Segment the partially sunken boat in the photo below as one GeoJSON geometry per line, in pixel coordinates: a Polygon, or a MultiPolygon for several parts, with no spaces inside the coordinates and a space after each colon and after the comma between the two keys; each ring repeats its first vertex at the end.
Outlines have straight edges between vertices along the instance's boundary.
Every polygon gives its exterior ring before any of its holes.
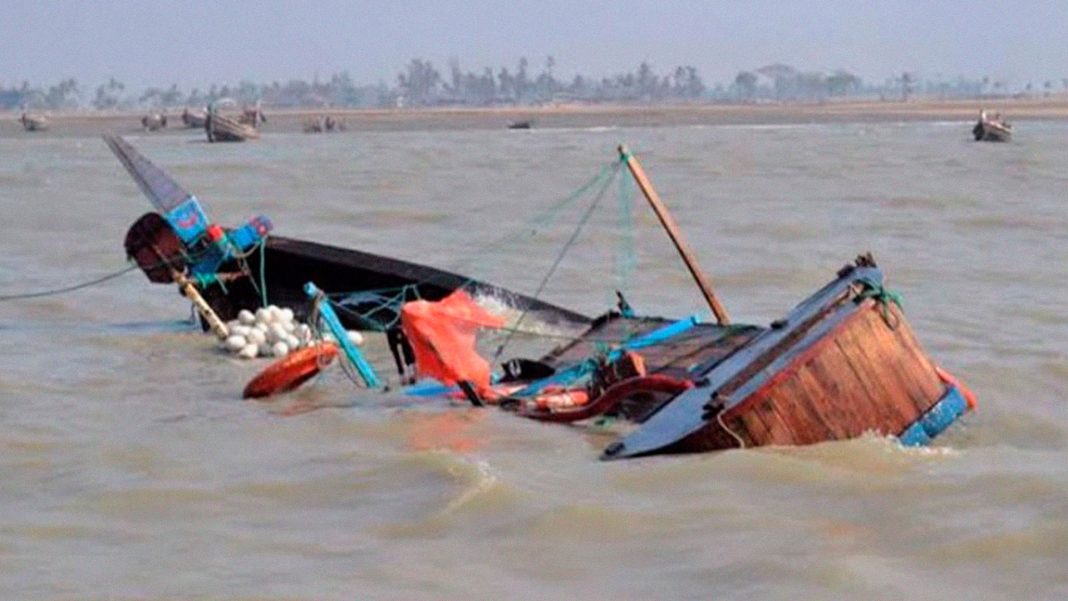
{"type": "Polygon", "coordinates": [[[156,209],[137,220],[128,232],[125,244],[128,255],[136,260],[153,283],[173,283],[172,272],[188,275],[209,307],[223,321],[235,319],[242,309],[254,310],[269,303],[294,308],[303,320],[308,302],[302,286],[313,280],[336,295],[343,324],[349,329],[383,330],[397,322],[396,304],[383,304],[382,290],[403,291],[395,300],[440,299],[461,288],[477,296],[493,297],[520,310],[528,310],[550,323],[588,324],[587,316],[489,284],[436,268],[361,251],[269,234],[274,227],[265,216],[254,217],[238,228],[225,229],[211,222],[197,199],[120,137],[104,136],[106,142],[156,209]]]}
{"type": "MultiPolygon", "coordinates": [[[[885,288],[883,275],[869,254],[838,271],[836,278],[768,327],[732,324],[680,231],[634,157],[621,146],[620,155],[662,223],[717,320],[706,324],[696,317],[674,320],[637,316],[621,297],[620,308],[595,320],[583,334],[537,360],[511,359],[492,377],[487,363],[475,353],[474,333],[477,328],[504,328],[504,320],[487,313],[457,291],[438,303],[415,299],[400,308],[401,326],[416,371],[425,380],[407,391],[418,396],[445,395],[468,400],[476,406],[495,405],[535,420],[564,424],[613,417],[632,424],[627,432],[604,449],[602,458],[609,459],[775,445],[802,445],[856,437],[866,433],[895,436],[908,445],[926,444],[975,404],[971,393],[925,354],[905,318],[896,295],[885,288]]],[[[252,381],[245,395],[257,396],[293,387],[289,374],[306,378],[322,365],[322,352],[312,350],[302,359],[287,358],[252,381]]],[[[353,347],[343,350],[372,388],[378,380],[353,347]]],[[[330,303],[315,295],[316,315],[333,315],[330,303]]]]}
{"type": "Polygon", "coordinates": [[[985,110],[981,110],[979,118],[972,131],[975,141],[1007,142],[1011,139],[1012,131],[1011,125],[1001,119],[1000,115],[989,116],[985,110]]]}
{"type": "Polygon", "coordinates": [[[840,270],[832,281],[767,327],[732,323],[677,226],[634,156],[621,146],[617,172],[625,165],[653,208],[714,315],[715,324],[694,316],[676,319],[638,316],[621,296],[619,307],[594,320],[539,300],[433,268],[360,252],[270,235],[271,223],[263,216],[228,231],[210,222],[197,200],[120,138],[105,139],[156,208],[132,225],[124,245],[152,282],[176,282],[198,306],[220,338],[239,307],[250,309],[274,304],[295,308],[318,331],[331,330],[343,353],[325,342],[305,348],[271,365],[245,388],[249,398],[292,389],[311,377],[333,356],[344,356],[370,389],[382,386],[372,367],[349,341],[342,328],[361,327],[385,332],[403,380],[413,371],[423,379],[405,393],[465,400],[476,406],[497,406],[526,418],[558,424],[613,419],[623,432],[601,452],[603,460],[773,445],[800,445],[846,439],[869,433],[898,437],[904,445],[927,444],[975,404],[970,392],[927,357],[871,255],[864,255],[840,270]],[[583,333],[537,359],[510,358],[494,373],[476,351],[474,337],[478,328],[497,328],[514,334],[527,314],[534,320],[567,324],[583,333]],[[523,314],[511,325],[471,300],[481,294],[507,299],[523,314]]]}

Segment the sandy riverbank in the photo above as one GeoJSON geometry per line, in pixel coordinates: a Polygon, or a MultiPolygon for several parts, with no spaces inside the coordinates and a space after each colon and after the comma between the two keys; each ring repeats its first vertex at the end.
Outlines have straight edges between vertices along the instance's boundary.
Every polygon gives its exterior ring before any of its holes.
{"type": "MultiPolygon", "coordinates": [[[[980,107],[999,112],[1011,121],[1042,120],[1068,120],[1068,95],[1061,94],[1050,97],[977,101],[848,102],[816,104],[734,104],[627,106],[609,105],[561,105],[541,107],[395,109],[296,109],[266,110],[269,119],[264,132],[289,133],[300,132],[304,122],[321,114],[331,114],[343,119],[349,131],[468,129],[503,129],[512,121],[530,120],[536,128],[693,125],[921,121],[968,121],[974,119],[980,107]]],[[[127,134],[141,132],[140,121],[143,111],[114,113],[85,112],[48,114],[51,124],[49,132],[37,135],[23,132],[16,113],[0,114],[0,135],[83,136],[111,132],[127,134]]],[[[170,126],[164,133],[190,132],[181,127],[180,110],[168,111],[170,126]]]]}

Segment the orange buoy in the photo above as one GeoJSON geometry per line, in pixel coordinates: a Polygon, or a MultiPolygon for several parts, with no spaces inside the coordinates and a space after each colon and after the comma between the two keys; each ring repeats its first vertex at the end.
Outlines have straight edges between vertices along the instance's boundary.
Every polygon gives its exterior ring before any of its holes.
{"type": "Polygon", "coordinates": [[[325,342],[298,350],[272,363],[249,382],[243,392],[243,399],[267,397],[277,393],[293,390],[312,377],[337,357],[338,349],[335,343],[325,342]]]}

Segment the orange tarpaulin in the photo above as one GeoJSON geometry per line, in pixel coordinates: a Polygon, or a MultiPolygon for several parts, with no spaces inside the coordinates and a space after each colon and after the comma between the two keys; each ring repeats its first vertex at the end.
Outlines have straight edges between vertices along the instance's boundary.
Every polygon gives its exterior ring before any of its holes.
{"type": "Polygon", "coordinates": [[[477,354],[475,336],[480,327],[502,327],[506,320],[483,309],[464,291],[458,290],[441,300],[436,302],[422,300],[405,303],[401,310],[401,327],[411,346],[415,357],[417,373],[422,377],[432,377],[448,385],[455,385],[461,381],[470,381],[480,394],[487,393],[492,397],[490,387],[491,377],[489,363],[477,354]]]}

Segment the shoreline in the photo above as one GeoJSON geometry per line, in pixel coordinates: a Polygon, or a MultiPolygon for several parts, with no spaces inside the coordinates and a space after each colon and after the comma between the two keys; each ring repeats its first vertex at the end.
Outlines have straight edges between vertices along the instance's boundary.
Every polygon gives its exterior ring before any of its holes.
{"type": "MultiPolygon", "coordinates": [[[[305,121],[328,114],[344,120],[346,132],[467,129],[504,129],[512,121],[531,121],[534,128],[643,127],[686,125],[736,125],[950,121],[970,121],[975,119],[980,108],[1002,113],[1009,121],[1046,120],[1068,120],[1068,95],[1059,94],[1048,97],[1019,99],[886,102],[878,101],[772,104],[612,105],[565,104],[533,107],[444,107],[393,109],[317,109],[303,108],[266,110],[268,121],[262,130],[266,133],[300,133],[305,121]]],[[[93,112],[45,112],[51,122],[49,131],[41,133],[24,132],[18,121],[19,111],[0,113],[0,136],[44,136],[99,135],[105,133],[160,135],[192,133],[197,130],[182,127],[179,108],[164,111],[172,126],[157,132],[143,132],[139,119],[149,111],[93,112]]]]}

